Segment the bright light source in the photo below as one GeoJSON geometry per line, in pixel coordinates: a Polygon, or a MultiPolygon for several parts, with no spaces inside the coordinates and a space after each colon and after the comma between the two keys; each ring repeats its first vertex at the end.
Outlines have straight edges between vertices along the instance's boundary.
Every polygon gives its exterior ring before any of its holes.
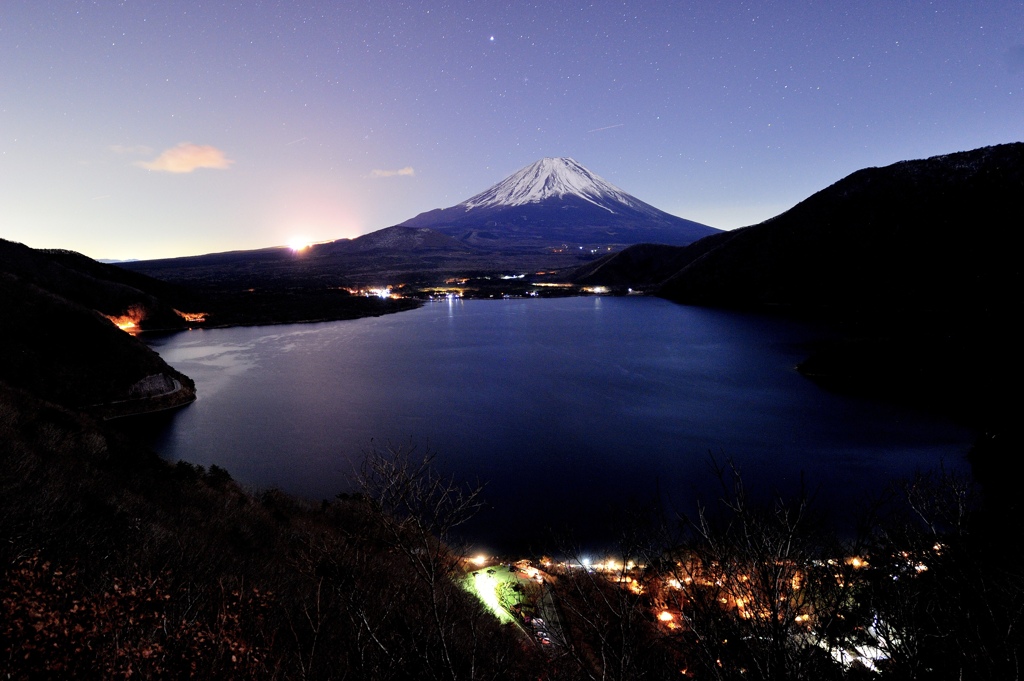
{"type": "Polygon", "coordinates": [[[484,565],[487,561],[487,557],[482,554],[472,557],[471,561],[476,565],[480,566],[484,565]]]}
{"type": "Polygon", "coordinates": [[[669,622],[673,620],[674,616],[668,610],[664,610],[658,615],[658,619],[663,622],[669,622]]]}
{"type": "Polygon", "coordinates": [[[145,309],[139,305],[133,305],[122,315],[113,316],[109,315],[103,315],[120,329],[129,333],[133,334],[139,331],[139,325],[146,315],[145,309]]]}
{"type": "Polygon", "coordinates": [[[299,236],[300,237],[294,237],[288,241],[288,247],[294,252],[299,252],[308,248],[311,244],[307,238],[299,236]]]}

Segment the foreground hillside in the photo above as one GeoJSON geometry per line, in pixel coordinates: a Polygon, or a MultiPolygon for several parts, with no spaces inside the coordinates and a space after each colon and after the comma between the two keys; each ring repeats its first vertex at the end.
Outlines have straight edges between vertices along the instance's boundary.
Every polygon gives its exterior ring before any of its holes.
{"type": "Polygon", "coordinates": [[[0,384],[0,621],[0,673],[6,678],[432,679],[473,680],[801,679],[844,680],[1011,678],[1024,645],[1017,622],[1022,607],[1020,545],[999,525],[999,507],[980,507],[963,481],[940,479],[909,481],[853,541],[840,541],[818,518],[806,499],[779,500],[769,509],[751,505],[738,478],[723,477],[723,504],[659,528],[633,516],[622,535],[622,555],[637,559],[585,570],[578,555],[571,567],[551,570],[542,589],[562,627],[556,647],[535,643],[514,624],[501,625],[460,583],[467,579],[464,564],[441,540],[480,503],[474,493],[433,475],[428,462],[407,452],[372,452],[362,470],[361,493],[313,504],[272,491],[245,492],[221,468],[166,463],[88,418],[0,384]]]}
{"type": "Polygon", "coordinates": [[[223,469],[168,464],[93,420],[0,384],[0,647],[0,674],[11,679],[63,678],[410,679],[457,678],[501,679],[536,678],[535,656],[453,580],[461,573],[458,560],[439,539],[446,527],[437,524],[414,532],[365,497],[311,504],[271,491],[253,494],[241,490],[223,469]]]}

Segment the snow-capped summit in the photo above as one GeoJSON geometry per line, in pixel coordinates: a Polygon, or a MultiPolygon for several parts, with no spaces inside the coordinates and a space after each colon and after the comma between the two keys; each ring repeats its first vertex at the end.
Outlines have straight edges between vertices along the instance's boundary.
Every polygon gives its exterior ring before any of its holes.
{"type": "Polygon", "coordinates": [[[475,247],[504,248],[548,248],[567,244],[590,245],[623,245],[645,242],[685,245],[717,231],[713,228],[668,214],[634,197],[598,176],[572,158],[544,158],[520,170],[486,190],[452,207],[425,212],[401,224],[407,227],[428,228],[443,232],[475,247]]]}
{"type": "Polygon", "coordinates": [[[562,198],[568,195],[580,198],[615,214],[617,204],[624,204],[635,209],[643,209],[646,205],[587,169],[572,158],[543,158],[517,172],[485,191],[457,205],[468,210],[487,206],[513,206],[540,202],[550,198],[562,198]]]}

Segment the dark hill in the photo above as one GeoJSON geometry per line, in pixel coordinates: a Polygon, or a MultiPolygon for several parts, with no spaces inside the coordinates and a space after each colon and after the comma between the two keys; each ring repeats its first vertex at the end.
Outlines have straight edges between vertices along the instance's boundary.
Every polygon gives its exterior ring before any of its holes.
{"type": "Polygon", "coordinates": [[[285,247],[123,263],[119,266],[198,291],[207,299],[212,324],[265,323],[364,316],[365,312],[345,312],[357,302],[341,300],[345,290],[389,286],[394,287],[429,288],[444,284],[450,278],[518,272],[568,271],[596,257],[590,250],[558,248],[525,252],[486,250],[430,229],[394,225],[356,238],[316,244],[297,252],[285,247]],[[248,299],[256,296],[295,301],[280,305],[272,302],[264,310],[235,314],[253,307],[248,299]],[[313,315],[320,305],[321,316],[291,317],[289,313],[295,311],[298,298],[301,306],[313,315]]]}
{"type": "Polygon", "coordinates": [[[119,315],[129,306],[140,305],[181,320],[168,305],[124,282],[148,283],[144,277],[119,272],[77,254],[36,251],[11,242],[0,242],[0,319],[4,319],[0,342],[0,381],[52,402],[107,417],[175,407],[189,402],[195,397],[193,381],[168,366],[157,354],[102,315],[98,309],[119,315]]]}
{"type": "Polygon", "coordinates": [[[189,291],[142,274],[128,271],[116,266],[98,262],[76,252],[61,250],[38,250],[16,243],[0,239],[0,272],[6,272],[25,282],[111,317],[121,317],[133,310],[140,318],[140,328],[185,328],[186,324],[174,309],[193,310],[197,301],[189,291]]]}
{"type": "Polygon", "coordinates": [[[210,327],[328,321],[380,315],[414,308],[417,303],[407,300],[389,300],[353,295],[348,289],[390,283],[395,280],[383,273],[393,258],[402,264],[421,259],[424,252],[407,249],[385,257],[368,241],[357,245],[357,240],[341,240],[309,247],[298,252],[282,247],[123,263],[121,267],[134,273],[143,273],[191,291],[200,302],[198,306],[205,314],[202,322],[193,325],[210,327]]]}
{"type": "Polygon", "coordinates": [[[665,283],[660,293],[670,299],[693,304],[757,307],[785,306],[835,316],[904,317],[920,321],[941,314],[955,314],[957,323],[980,318],[993,319],[1020,311],[1021,269],[1015,246],[1024,218],[1024,144],[1017,143],[862,170],[813,195],[782,215],[760,224],[731,232],[665,283]]]}
{"type": "Polygon", "coordinates": [[[661,244],[637,244],[607,255],[574,271],[569,278],[572,282],[584,285],[627,286],[635,288],[659,287],[678,272],[704,254],[731,238],[731,232],[720,232],[687,246],[673,246],[661,244]]]}
{"type": "Polygon", "coordinates": [[[418,253],[425,254],[436,251],[445,252],[472,252],[471,248],[451,237],[431,229],[402,226],[394,226],[369,233],[350,240],[344,239],[314,246],[313,248],[317,255],[371,253],[391,252],[396,253],[418,253]]]}

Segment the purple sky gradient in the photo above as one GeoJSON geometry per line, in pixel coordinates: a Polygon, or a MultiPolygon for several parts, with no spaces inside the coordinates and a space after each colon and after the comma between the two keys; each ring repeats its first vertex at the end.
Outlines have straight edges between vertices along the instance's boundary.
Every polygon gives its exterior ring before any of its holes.
{"type": "Polygon", "coordinates": [[[858,168],[1024,139],[1024,2],[825,2],[702,3],[684,1],[497,3],[473,2],[83,2],[7,2],[0,11],[0,236],[36,247],[70,248],[98,258],[150,258],[282,245],[300,234],[312,240],[352,237],[401,222],[423,211],[457,203],[543,156],[571,156],[606,180],[668,212],[724,229],[768,219],[858,168]]]}

